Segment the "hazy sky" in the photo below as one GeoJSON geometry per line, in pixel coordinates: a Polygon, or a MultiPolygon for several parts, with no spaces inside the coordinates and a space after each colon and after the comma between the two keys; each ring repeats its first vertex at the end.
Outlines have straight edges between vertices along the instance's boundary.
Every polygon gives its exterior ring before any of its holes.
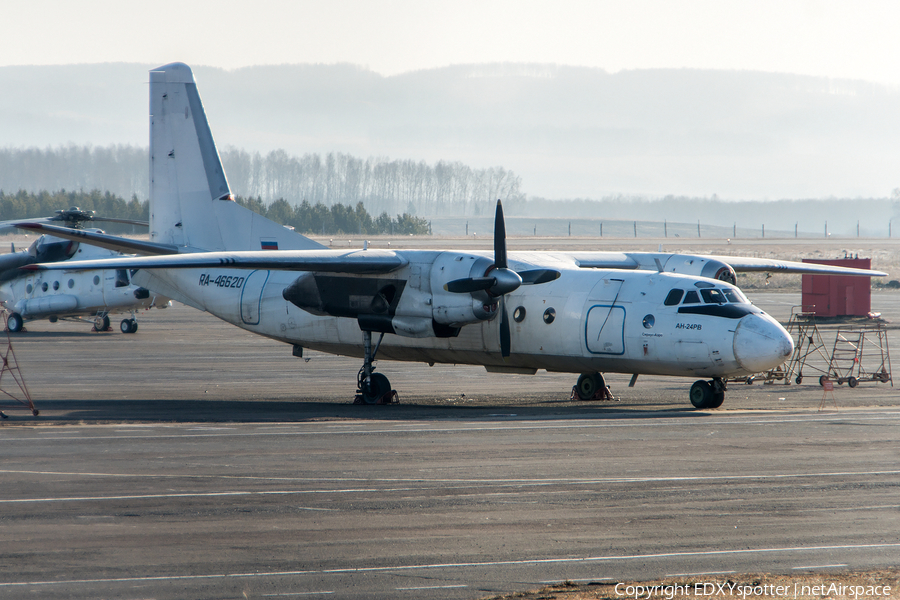
{"type": "Polygon", "coordinates": [[[551,63],[598,67],[611,71],[640,68],[681,68],[747,69],[858,79],[900,85],[900,3],[893,1],[822,1],[760,0],[736,2],[721,0],[540,1],[536,0],[253,0],[131,2],[119,0],[24,0],[4,3],[0,11],[0,66],[124,61],[159,64],[175,61],[230,69],[257,64],[350,62],[386,75],[452,64],[506,61],[551,63]]]}

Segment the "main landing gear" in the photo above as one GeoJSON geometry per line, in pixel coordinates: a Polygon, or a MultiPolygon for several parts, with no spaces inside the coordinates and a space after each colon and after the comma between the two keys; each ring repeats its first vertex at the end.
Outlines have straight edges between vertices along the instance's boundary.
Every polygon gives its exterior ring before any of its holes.
{"type": "Polygon", "coordinates": [[[572,400],[576,397],[580,400],[584,401],[599,400],[614,400],[606,383],[601,373],[583,373],[579,378],[573,389],[572,400]]]}
{"type": "Polygon", "coordinates": [[[364,352],[364,363],[358,374],[358,390],[353,404],[391,404],[399,402],[397,391],[391,389],[390,383],[387,377],[380,373],[374,373],[374,360],[381,343],[384,337],[384,333],[382,333],[373,351],[372,348],[372,332],[363,330],[364,352]]]}
{"type": "Polygon", "coordinates": [[[720,407],[724,401],[725,392],[727,388],[725,381],[721,377],[716,377],[709,381],[703,380],[699,380],[694,383],[690,390],[690,400],[693,406],[698,409],[711,409],[720,407]]]}

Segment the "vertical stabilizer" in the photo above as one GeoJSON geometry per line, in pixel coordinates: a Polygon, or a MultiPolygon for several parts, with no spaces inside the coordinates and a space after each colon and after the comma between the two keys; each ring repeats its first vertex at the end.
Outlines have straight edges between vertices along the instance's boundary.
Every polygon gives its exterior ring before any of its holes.
{"type": "Polygon", "coordinates": [[[190,67],[182,63],[172,63],[150,71],[150,222],[151,240],[198,250],[218,251],[229,250],[295,249],[322,248],[322,246],[236,204],[230,190],[190,67]]]}

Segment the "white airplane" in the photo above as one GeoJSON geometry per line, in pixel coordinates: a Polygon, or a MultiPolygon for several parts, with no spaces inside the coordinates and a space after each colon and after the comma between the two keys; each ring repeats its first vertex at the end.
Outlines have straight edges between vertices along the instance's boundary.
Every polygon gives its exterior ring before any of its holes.
{"type": "MultiPolygon", "coordinates": [[[[534,374],[539,370],[580,374],[575,389],[580,399],[592,399],[606,389],[601,372],[699,377],[690,390],[690,402],[699,409],[721,406],[728,379],[759,373],[781,365],[793,352],[792,338],[777,321],[750,303],[733,282],[737,270],[885,275],[878,272],[781,261],[655,253],[584,252],[507,252],[502,209],[498,201],[493,253],[432,250],[331,250],[234,203],[190,68],[177,62],[150,72],[151,243],[37,224],[26,227],[120,251],[150,256],[83,262],[77,268],[139,269],[132,280],[156,292],[208,312],[243,329],[292,345],[297,357],[307,348],[364,359],[358,378],[357,402],[385,403],[396,397],[386,376],[373,370],[376,355],[392,360],[483,365],[490,372],[534,374]]],[[[72,267],[51,264],[24,267],[46,271],[72,267]]]]}
{"type": "MultiPolygon", "coordinates": [[[[41,236],[26,250],[0,256],[0,303],[7,313],[7,329],[13,333],[22,331],[26,321],[45,318],[55,322],[61,319],[92,322],[97,332],[110,329],[110,314],[131,313],[120,323],[122,333],[135,333],[138,327],[135,312],[157,306],[168,307],[168,299],[150,293],[147,289],[131,284],[131,273],[125,268],[110,270],[72,270],[57,276],[41,272],[24,272],[18,268],[27,264],[63,261],[96,260],[122,256],[121,253],[46,234],[41,236]]],[[[93,212],[74,207],[64,211],[58,211],[55,217],[36,220],[48,223],[63,221],[71,228],[81,230],[83,222],[99,220],[148,225],[144,222],[93,216],[93,212]]],[[[26,220],[0,222],[0,228],[14,227],[26,220]]],[[[102,233],[98,228],[87,231],[102,233]]]]}

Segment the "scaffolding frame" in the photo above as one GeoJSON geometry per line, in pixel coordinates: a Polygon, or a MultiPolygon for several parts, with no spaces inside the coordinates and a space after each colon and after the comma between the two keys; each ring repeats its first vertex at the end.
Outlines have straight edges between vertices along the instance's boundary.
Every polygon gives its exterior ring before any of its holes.
{"type": "Polygon", "coordinates": [[[828,378],[840,385],[846,383],[852,388],[862,381],[890,383],[893,388],[887,331],[884,323],[879,321],[853,324],[842,323],[826,329],[835,332],[834,343],[829,346],[823,338],[819,325],[813,313],[792,311],[787,330],[796,340],[794,351],[785,368],[784,384],[803,383],[804,369],[813,371],[819,374],[818,382],[820,386],[828,378]]]}
{"type": "Polygon", "coordinates": [[[851,388],[864,381],[872,381],[884,383],[890,382],[893,388],[887,336],[885,328],[880,323],[869,326],[847,326],[838,328],[832,352],[830,366],[832,378],[840,384],[847,383],[851,388]],[[865,366],[868,358],[870,367],[865,366]]]}
{"type": "MultiPolygon", "coordinates": [[[[0,408],[9,409],[19,409],[24,408],[30,410],[34,417],[39,416],[39,411],[34,405],[17,362],[8,330],[6,330],[6,347],[0,346],[0,357],[2,357],[2,368],[0,368],[0,408]],[[16,385],[8,387],[19,389],[11,391],[4,389],[4,381],[8,382],[11,380],[16,385]]],[[[0,411],[0,416],[5,419],[7,415],[0,411]]]]}
{"type": "Polygon", "coordinates": [[[823,378],[829,375],[830,367],[822,368],[813,363],[809,363],[810,357],[819,357],[826,365],[830,365],[831,360],[826,353],[826,345],[819,330],[815,317],[815,313],[807,312],[795,312],[793,308],[787,329],[789,334],[797,340],[794,346],[794,351],[784,370],[786,374],[784,381],[788,386],[793,382],[800,385],[804,377],[803,371],[806,367],[819,373],[819,382],[821,386],[823,378]]]}

